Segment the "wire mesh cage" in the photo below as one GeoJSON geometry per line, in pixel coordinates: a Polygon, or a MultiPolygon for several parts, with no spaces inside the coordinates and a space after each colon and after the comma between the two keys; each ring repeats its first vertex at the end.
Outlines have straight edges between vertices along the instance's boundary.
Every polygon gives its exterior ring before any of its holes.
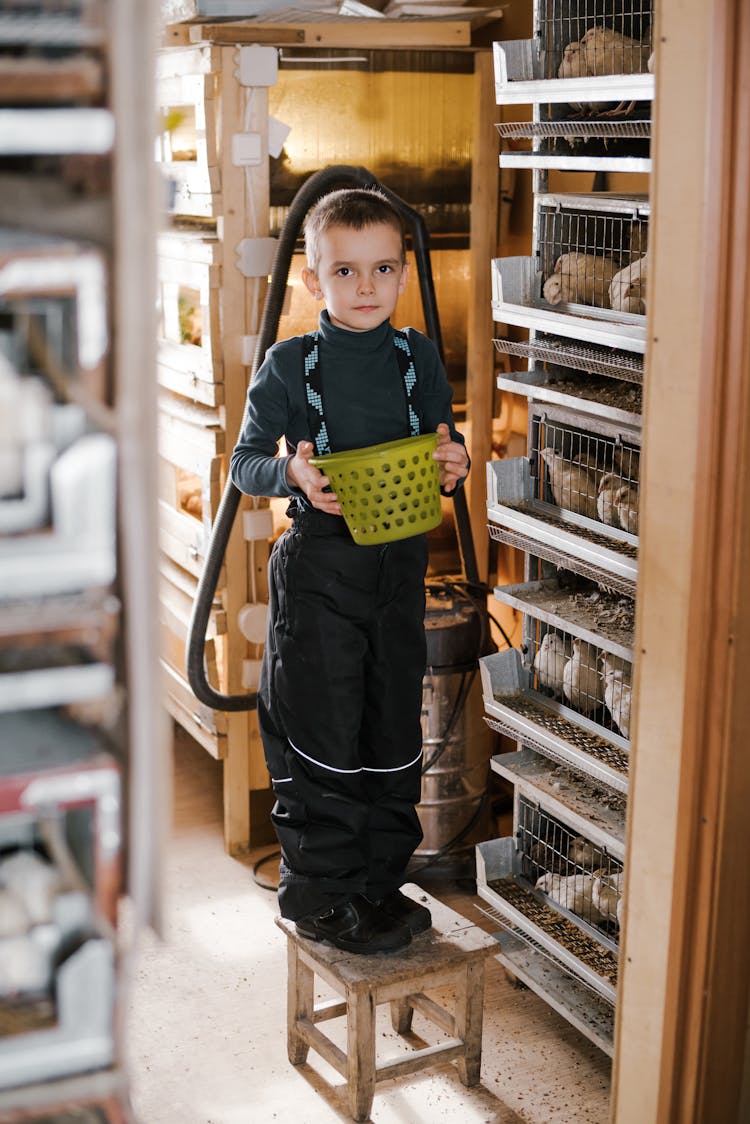
{"type": "Polygon", "coordinates": [[[538,5],[537,30],[541,40],[546,78],[571,78],[620,74],[646,73],[652,49],[653,0],[547,0],[538,5]]]}
{"type": "Polygon", "coordinates": [[[525,619],[523,659],[531,677],[531,684],[536,691],[559,701],[609,731],[629,739],[632,684],[632,664],[626,658],[558,627],[547,624],[528,615],[525,619]]]}
{"type": "Polygon", "coordinates": [[[640,447],[634,442],[569,426],[546,414],[532,417],[530,427],[530,457],[536,464],[540,499],[572,513],[634,535],[638,534],[640,447]]]}
{"type": "Polygon", "coordinates": [[[603,847],[597,845],[551,816],[539,806],[523,796],[518,801],[516,841],[520,877],[545,895],[551,905],[561,907],[611,938],[617,940],[622,910],[623,864],[603,847]]]}
{"type": "Polygon", "coordinates": [[[573,303],[644,315],[646,310],[648,216],[643,209],[617,210],[598,210],[594,201],[589,209],[555,202],[543,203],[539,206],[537,243],[540,267],[544,276],[543,297],[550,304],[573,303]]]}

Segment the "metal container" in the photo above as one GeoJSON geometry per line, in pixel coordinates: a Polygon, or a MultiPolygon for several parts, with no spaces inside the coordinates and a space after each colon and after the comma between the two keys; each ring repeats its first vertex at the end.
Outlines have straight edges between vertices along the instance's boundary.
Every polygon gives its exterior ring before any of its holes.
{"type": "Polygon", "coordinates": [[[427,613],[428,669],[424,680],[422,713],[423,757],[422,795],[417,809],[425,838],[413,857],[417,870],[474,875],[474,844],[488,837],[490,828],[490,805],[488,797],[491,758],[496,736],[483,720],[482,692],[477,660],[480,653],[481,623],[478,611],[467,602],[427,613]]]}

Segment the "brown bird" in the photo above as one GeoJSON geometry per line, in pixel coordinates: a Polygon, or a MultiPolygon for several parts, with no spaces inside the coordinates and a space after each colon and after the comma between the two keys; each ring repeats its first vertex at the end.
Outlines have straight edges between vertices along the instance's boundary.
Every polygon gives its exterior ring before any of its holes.
{"type": "Polygon", "coordinates": [[[639,493],[637,484],[625,484],[618,489],[614,497],[617,508],[619,524],[621,528],[632,534],[637,535],[639,519],[638,513],[639,493]]]}
{"type": "Polygon", "coordinates": [[[647,255],[644,254],[616,273],[609,284],[609,304],[613,310],[642,314],[646,314],[647,255]]]}
{"type": "Polygon", "coordinates": [[[580,40],[585,60],[586,73],[591,76],[643,73],[647,71],[648,58],[651,52],[651,43],[629,38],[610,28],[597,25],[588,30],[580,40]]]}
{"type": "Polygon", "coordinates": [[[590,254],[572,251],[559,256],[554,265],[553,270],[543,286],[543,296],[553,306],[562,302],[586,304],[604,308],[609,307],[608,290],[617,270],[617,266],[614,260],[602,254],[590,254]]]}
{"type": "Polygon", "coordinates": [[[583,465],[569,461],[550,447],[546,447],[539,452],[546,466],[555,503],[562,508],[593,519],[597,519],[597,489],[596,476],[583,465]]]}
{"type": "Polygon", "coordinates": [[[611,473],[606,473],[600,478],[597,497],[597,512],[600,519],[606,524],[612,526],[619,526],[619,519],[615,497],[620,485],[619,479],[611,473]]]}

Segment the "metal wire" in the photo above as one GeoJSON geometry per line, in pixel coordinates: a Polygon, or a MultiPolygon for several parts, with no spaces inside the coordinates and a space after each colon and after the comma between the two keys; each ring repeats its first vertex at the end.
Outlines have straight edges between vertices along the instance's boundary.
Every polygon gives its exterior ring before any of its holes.
{"type": "Polygon", "coordinates": [[[516,341],[500,338],[493,341],[498,352],[548,363],[552,363],[582,371],[643,385],[643,357],[637,354],[619,351],[591,344],[586,345],[544,337],[528,341],[516,341]]]}
{"type": "Polygon", "coordinates": [[[528,139],[579,138],[584,140],[601,138],[616,139],[634,138],[649,139],[651,135],[651,124],[650,120],[594,121],[559,120],[561,121],[544,121],[500,122],[495,125],[501,137],[509,139],[528,139]]]}

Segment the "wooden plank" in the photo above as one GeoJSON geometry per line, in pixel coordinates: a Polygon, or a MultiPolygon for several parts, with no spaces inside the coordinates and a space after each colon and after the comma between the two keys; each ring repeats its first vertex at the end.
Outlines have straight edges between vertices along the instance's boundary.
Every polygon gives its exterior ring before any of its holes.
{"type": "Polygon", "coordinates": [[[225,395],[223,383],[206,381],[196,377],[194,373],[184,370],[176,369],[160,363],[156,365],[159,385],[163,388],[185,397],[210,406],[219,406],[223,404],[225,395]]]}
{"type": "Polygon", "coordinates": [[[222,421],[220,411],[205,406],[192,400],[167,394],[161,394],[158,399],[158,407],[161,414],[168,418],[179,419],[195,428],[222,428],[222,421]]]}
{"type": "Polygon", "coordinates": [[[104,89],[104,80],[102,64],[91,56],[78,55],[68,58],[14,58],[5,56],[0,59],[0,102],[4,105],[52,104],[70,102],[90,102],[100,97],[104,89]]]}
{"type": "Polygon", "coordinates": [[[202,727],[196,720],[194,714],[184,708],[171,694],[167,693],[165,697],[165,706],[167,711],[175,721],[179,723],[196,742],[203,746],[211,756],[218,760],[226,760],[227,748],[227,738],[222,735],[213,735],[202,727]]]}
{"type": "Polygon", "coordinates": [[[471,45],[471,24],[467,21],[442,20],[438,21],[414,20],[362,19],[351,18],[338,22],[323,21],[310,23],[301,22],[295,25],[251,22],[237,23],[203,23],[189,25],[189,41],[195,43],[208,42],[231,45],[262,43],[281,45],[293,44],[320,47],[344,47],[361,48],[366,41],[368,49],[427,49],[467,47],[471,45]]]}
{"type": "MultiPolygon", "coordinates": [[[[637,706],[631,728],[634,766],[627,824],[628,843],[613,1093],[613,1120],[737,1120],[736,1104],[711,1111],[696,1093],[704,1077],[720,1100],[736,1091],[738,1061],[747,1039],[747,874],[724,880],[747,853],[747,736],[738,737],[734,724],[747,707],[747,689],[735,680],[736,662],[747,649],[747,569],[730,572],[746,550],[748,444],[740,455],[736,442],[747,417],[747,334],[743,361],[728,316],[731,297],[747,294],[747,197],[732,213],[727,147],[737,142],[735,170],[746,156],[747,137],[732,134],[743,120],[737,110],[715,117],[730,89],[741,100],[726,33],[738,45],[741,26],[747,42],[747,7],[730,0],[707,7],[698,0],[663,0],[656,9],[658,95],[654,103],[654,171],[651,188],[649,330],[644,387],[644,472],[641,479],[634,700],[637,706]],[[707,939],[707,927],[723,928],[728,942],[721,965],[707,939]],[[714,1049],[727,1052],[713,1079],[697,1071],[714,1049]],[[687,149],[679,140],[683,121],[705,122],[687,149]],[[710,1031],[714,1040],[699,1059],[689,1036],[710,1031]],[[744,815],[728,838],[723,834],[738,812],[735,799],[744,802],[744,815]],[[718,1031],[713,1003],[723,992],[725,1000],[718,1031]],[[732,243],[725,242],[730,215],[737,224],[732,243]],[[738,269],[732,248],[739,245],[744,256],[738,269]],[[720,334],[732,335],[731,356],[720,334]],[[725,444],[729,464],[721,458],[717,445],[725,444]],[[712,168],[709,180],[702,184],[703,168],[712,168]],[[736,1009],[744,1002],[741,1029],[736,1009]]],[[[746,307],[733,309],[737,325],[747,325],[746,307]]]]}
{"type": "Polygon", "coordinates": [[[205,532],[201,522],[189,515],[174,510],[172,506],[161,500],[158,505],[159,513],[159,545],[166,555],[188,572],[200,578],[206,546],[205,532]]]}
{"type": "Polygon", "coordinates": [[[499,182],[498,167],[499,137],[494,126],[497,111],[495,103],[493,57],[490,51],[478,51],[475,55],[469,275],[471,279],[467,315],[467,362],[466,391],[468,428],[467,445],[472,467],[466,486],[468,506],[479,579],[486,582],[489,570],[489,541],[486,531],[486,483],[484,466],[492,443],[492,424],[494,409],[494,359],[490,259],[496,251],[499,202],[499,182]]]}
{"type": "Polygon", "coordinates": [[[158,363],[175,371],[183,372],[189,377],[198,381],[219,383],[224,381],[224,364],[220,356],[215,357],[207,350],[196,345],[178,343],[169,339],[162,338],[158,342],[158,363]]]}
{"type": "MultiPolygon", "coordinates": [[[[194,598],[162,579],[159,590],[161,618],[167,623],[175,634],[186,640],[193,607],[194,598]]],[[[210,638],[215,638],[226,633],[226,613],[221,609],[215,609],[210,612],[206,635],[210,638]]]]}
{"type": "Polygon", "coordinates": [[[226,733],[226,717],[223,712],[213,710],[202,703],[195,697],[184,675],[181,675],[169,665],[163,662],[162,668],[166,683],[166,690],[180,707],[187,713],[191,714],[200,727],[213,736],[226,733]]]}

